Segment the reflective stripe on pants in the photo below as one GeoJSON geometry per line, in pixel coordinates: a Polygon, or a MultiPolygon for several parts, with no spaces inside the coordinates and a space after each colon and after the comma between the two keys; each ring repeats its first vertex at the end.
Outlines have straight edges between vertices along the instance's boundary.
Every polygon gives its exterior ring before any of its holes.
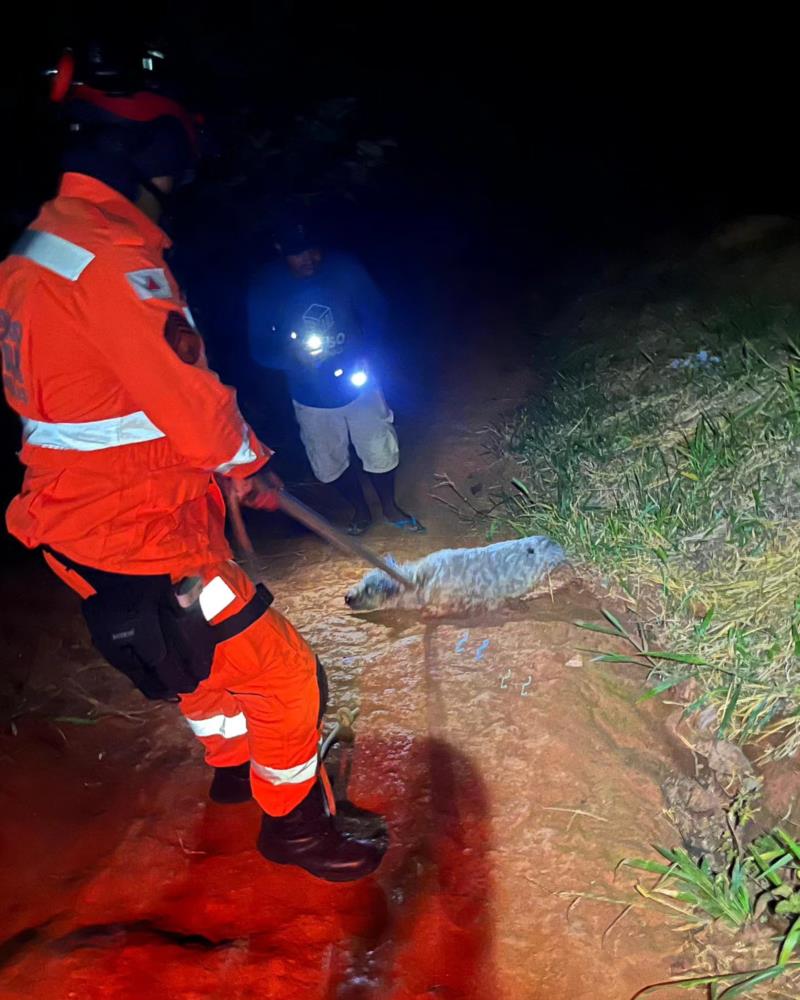
{"type": "Polygon", "coordinates": [[[226,691],[217,689],[210,684],[208,678],[200,684],[194,692],[181,696],[180,703],[181,710],[189,727],[204,747],[206,763],[213,767],[235,766],[246,762],[250,757],[246,717],[237,700],[226,691]]]}
{"type": "Polygon", "coordinates": [[[199,738],[206,738],[212,736],[220,736],[225,739],[229,739],[244,735],[247,731],[246,719],[243,712],[231,716],[222,714],[203,719],[186,718],[186,720],[193,733],[199,738]]]}
{"type": "Polygon", "coordinates": [[[318,767],[318,754],[315,753],[308,761],[290,768],[275,768],[267,766],[253,759],[251,765],[253,772],[260,778],[274,785],[293,784],[303,783],[314,777],[318,767]]]}
{"type": "MultiPolygon", "coordinates": [[[[272,608],[243,632],[217,646],[209,677],[200,683],[193,693],[181,696],[180,707],[189,724],[204,729],[195,733],[205,748],[207,763],[215,767],[240,765],[250,758],[253,795],[263,810],[274,817],[287,814],[304,799],[316,779],[319,734],[318,721],[320,694],[315,655],[289,622],[272,608]],[[247,728],[239,735],[235,729],[243,724],[247,728]]],[[[237,612],[252,595],[254,587],[237,564],[227,563],[203,569],[202,575],[205,583],[218,576],[237,594],[236,601],[225,607],[217,621],[237,612]]]]}

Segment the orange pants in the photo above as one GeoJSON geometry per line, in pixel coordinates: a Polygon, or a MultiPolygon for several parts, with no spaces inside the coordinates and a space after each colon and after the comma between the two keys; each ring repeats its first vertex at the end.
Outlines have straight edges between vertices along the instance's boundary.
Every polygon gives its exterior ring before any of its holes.
{"type": "MultiPolygon", "coordinates": [[[[180,707],[190,727],[205,748],[206,762],[213,766],[233,766],[250,760],[253,795],[265,812],[275,816],[285,815],[304,799],[315,780],[319,767],[318,759],[320,695],[315,654],[287,620],[272,608],[243,632],[217,646],[209,676],[191,693],[180,696],[180,707]]],[[[231,562],[204,568],[201,574],[208,593],[218,580],[234,598],[220,613],[209,618],[212,625],[239,611],[255,592],[252,582],[236,563],[231,562]]]]}
{"type": "MultiPolygon", "coordinates": [[[[273,816],[284,816],[303,800],[314,783],[320,769],[318,757],[321,695],[315,654],[287,620],[271,607],[245,630],[216,646],[209,676],[191,693],[180,695],[180,708],[187,722],[205,748],[205,761],[214,767],[235,766],[250,760],[253,796],[265,812],[273,816]]],[[[204,585],[198,602],[207,621],[215,625],[241,610],[256,592],[253,583],[242,569],[231,560],[198,570],[204,585]]],[[[45,559],[58,576],[85,599],[95,592],[77,573],[67,569],[47,553],[45,559]]]]}

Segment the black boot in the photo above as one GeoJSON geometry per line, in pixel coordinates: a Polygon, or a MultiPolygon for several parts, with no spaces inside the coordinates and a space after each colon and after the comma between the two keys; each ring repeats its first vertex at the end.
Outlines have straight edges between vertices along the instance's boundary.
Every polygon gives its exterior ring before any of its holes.
{"type": "Polygon", "coordinates": [[[248,761],[240,765],[216,768],[209,792],[210,800],[220,804],[236,804],[250,801],[252,797],[250,782],[250,763],[248,761]]]}
{"type": "Polygon", "coordinates": [[[376,870],[386,850],[386,843],[352,839],[337,831],[332,817],[327,814],[324,795],[321,785],[318,781],[303,801],[284,817],[274,817],[264,814],[257,847],[265,858],[276,863],[296,865],[318,878],[332,882],[353,881],[366,876],[376,870]]]}

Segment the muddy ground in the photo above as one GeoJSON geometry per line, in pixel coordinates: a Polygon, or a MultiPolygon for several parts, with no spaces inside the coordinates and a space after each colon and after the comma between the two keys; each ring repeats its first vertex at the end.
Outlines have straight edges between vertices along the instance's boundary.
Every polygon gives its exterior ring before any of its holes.
{"type": "MultiPolygon", "coordinates": [[[[10,613],[4,636],[10,709],[0,735],[2,854],[0,862],[1,1000],[178,998],[190,1000],[479,1000],[626,1000],[645,985],[685,970],[678,954],[682,941],[663,916],[635,902],[631,875],[614,872],[619,860],[678,840],[664,813],[660,785],[689,762],[664,723],[669,710],[652,702],[636,704],[642,678],[592,663],[577,647],[595,644],[572,621],[599,617],[603,594],[578,580],[504,615],[466,621],[426,621],[410,614],[353,615],[343,605],[343,592],[363,571],[358,564],[297,533],[285,537],[257,517],[249,519],[277,605],[302,629],[329,667],[333,706],[360,707],[355,751],[332,760],[356,803],[387,814],[393,843],[376,878],[337,887],[265,863],[254,849],[259,813],[254,804],[222,808],[207,801],[208,774],[190,734],[172,706],[146,703],[100,662],[89,646],[72,596],[33,561],[2,581],[1,600],[10,613]]],[[[404,425],[404,498],[430,527],[427,536],[407,536],[378,527],[367,539],[379,549],[405,559],[449,545],[481,543],[480,529],[431,496],[437,473],[448,474],[467,496],[481,497],[499,470],[482,446],[486,425],[531,390],[536,372],[484,356],[480,364],[464,363],[418,417],[404,425]]]]}

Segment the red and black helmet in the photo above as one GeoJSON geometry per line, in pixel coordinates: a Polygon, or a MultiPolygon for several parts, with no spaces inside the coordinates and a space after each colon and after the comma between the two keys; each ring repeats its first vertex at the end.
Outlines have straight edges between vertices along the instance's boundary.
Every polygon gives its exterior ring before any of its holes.
{"type": "Polygon", "coordinates": [[[88,103],[122,120],[138,123],[150,122],[160,117],[173,117],[183,126],[191,146],[198,152],[198,133],[199,117],[191,115],[178,101],[162,92],[163,83],[157,74],[157,66],[165,58],[161,52],[153,49],[146,49],[140,59],[140,67],[131,66],[131,59],[110,58],[107,50],[95,42],[86,46],[82,60],[72,49],[65,50],[51,74],[50,100],[69,106],[74,101],[88,103]]]}
{"type": "Polygon", "coordinates": [[[133,180],[147,184],[153,177],[172,176],[178,181],[186,180],[199,156],[199,121],[170,93],[158,71],[163,60],[162,53],[154,49],[135,50],[92,42],[78,49],[65,51],[51,73],[50,99],[59,105],[70,127],[70,142],[65,157],[65,168],[85,172],[114,174],[115,186],[129,194],[133,180]]]}

